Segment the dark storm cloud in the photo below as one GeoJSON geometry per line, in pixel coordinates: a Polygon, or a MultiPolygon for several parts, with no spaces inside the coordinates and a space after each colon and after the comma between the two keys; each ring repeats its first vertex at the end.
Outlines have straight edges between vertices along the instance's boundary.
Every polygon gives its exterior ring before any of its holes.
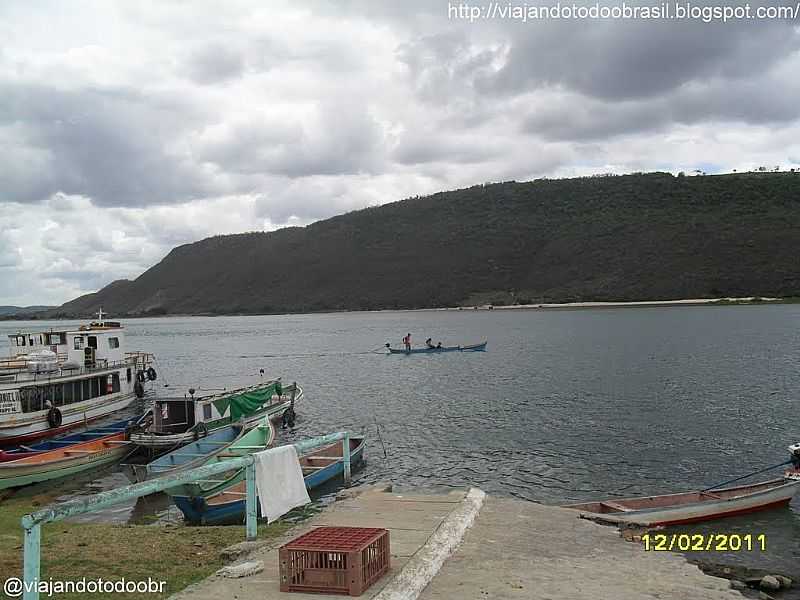
{"type": "Polygon", "coordinates": [[[199,116],[191,105],[180,101],[146,97],[130,89],[89,88],[67,91],[46,85],[20,84],[0,81],[0,127],[12,132],[10,141],[21,156],[30,155],[31,160],[6,161],[0,168],[0,181],[6,200],[20,202],[37,202],[58,192],[88,196],[99,206],[138,206],[183,200],[217,191],[209,176],[185,157],[168,149],[177,136],[199,116]]]}
{"type": "Polygon", "coordinates": [[[576,94],[564,94],[556,95],[535,108],[523,122],[523,130],[551,140],[572,141],[601,140],[620,135],[637,134],[662,129],[676,123],[684,125],[720,122],[738,122],[750,124],[778,124],[791,122],[800,118],[800,85],[796,80],[786,79],[779,73],[774,75],[734,81],[717,80],[704,84],[683,87],[668,95],[644,100],[612,101],[599,100],[576,94]],[[780,89],[781,93],[774,96],[764,95],[764,89],[780,89]]]}
{"type": "Polygon", "coordinates": [[[527,29],[515,28],[505,64],[495,74],[479,77],[475,85],[486,94],[514,94],[534,89],[559,86],[589,96],[614,100],[650,97],[666,93],[688,83],[716,77],[733,80],[755,76],[767,70],[800,48],[800,39],[793,25],[786,22],[732,23],[613,21],[591,24],[561,21],[535,24],[527,29]]]}

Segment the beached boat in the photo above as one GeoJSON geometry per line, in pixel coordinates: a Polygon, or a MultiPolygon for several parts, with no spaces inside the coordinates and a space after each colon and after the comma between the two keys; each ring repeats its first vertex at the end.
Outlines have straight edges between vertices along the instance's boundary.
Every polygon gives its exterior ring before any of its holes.
{"type": "MultiPolygon", "coordinates": [[[[173,501],[183,513],[186,521],[193,524],[214,525],[240,523],[244,520],[246,481],[239,482],[213,495],[203,497],[173,496],[173,501]]],[[[311,491],[330,481],[344,472],[342,445],[341,440],[303,454],[299,460],[303,472],[306,488],[311,491]]],[[[351,465],[354,469],[362,461],[366,438],[350,437],[351,465]]]]}
{"type": "Polygon", "coordinates": [[[154,477],[164,476],[203,465],[211,458],[222,454],[245,433],[245,428],[241,423],[216,429],[207,436],[163,455],[147,464],[126,464],[124,470],[126,475],[134,483],[142,482],[154,477]]]}
{"type": "Polygon", "coordinates": [[[66,436],[47,440],[30,445],[22,446],[0,450],[0,463],[34,456],[49,451],[59,449],[65,449],[71,446],[93,440],[126,430],[134,426],[139,418],[131,418],[96,427],[85,431],[73,433],[66,436]]]}
{"type": "Polygon", "coordinates": [[[564,508],[581,511],[581,516],[616,523],[630,523],[645,526],[674,525],[692,523],[749,513],[787,505],[800,486],[800,470],[787,471],[784,477],[755,484],[666,495],[608,500],[565,505],[564,508]]]}
{"type": "Polygon", "coordinates": [[[417,354],[430,353],[453,352],[485,351],[487,345],[487,341],[483,341],[483,342],[476,344],[461,346],[423,347],[417,348],[412,348],[408,350],[404,348],[391,348],[389,344],[385,345],[389,354],[417,354]]]}
{"type": "Polygon", "coordinates": [[[97,321],[83,326],[36,332],[20,332],[10,335],[11,356],[0,360],[0,446],[25,444],[36,439],[53,437],[101,418],[126,407],[145,393],[145,383],[156,378],[152,354],[141,352],[125,352],[124,330],[120,323],[104,320],[102,310],[97,321]]]}
{"type": "Polygon", "coordinates": [[[281,421],[285,413],[293,424],[295,404],[303,398],[303,389],[295,383],[284,386],[278,378],[256,385],[207,396],[175,398],[155,398],[149,414],[149,423],[139,432],[132,433],[131,440],[134,444],[157,451],[171,449],[197,440],[220,428],[243,421],[246,427],[251,427],[267,417],[274,422],[281,421]]]}
{"type": "Polygon", "coordinates": [[[0,463],[0,490],[45,481],[58,479],[91,469],[110,464],[122,459],[131,453],[134,448],[127,440],[128,431],[121,431],[89,441],[71,445],[11,461],[0,463]]]}
{"type": "MultiPolygon", "coordinates": [[[[226,448],[225,452],[215,454],[202,464],[210,464],[262,451],[272,446],[276,436],[275,428],[268,416],[264,416],[259,425],[247,432],[226,448]]],[[[211,480],[205,480],[187,483],[165,490],[169,495],[180,495],[193,497],[213,495],[243,480],[244,476],[244,469],[233,469],[216,476],[211,480]]]]}

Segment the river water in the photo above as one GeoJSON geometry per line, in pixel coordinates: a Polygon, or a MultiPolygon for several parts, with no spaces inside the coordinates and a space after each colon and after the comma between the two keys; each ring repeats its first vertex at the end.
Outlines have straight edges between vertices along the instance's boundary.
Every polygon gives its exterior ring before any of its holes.
{"type": "MultiPolygon", "coordinates": [[[[343,429],[368,433],[367,468],[358,475],[362,481],[391,481],[405,487],[445,488],[470,484],[491,492],[547,503],[559,503],[602,497],[668,493],[711,485],[789,458],[785,447],[800,440],[800,305],[696,306],[611,309],[381,312],[304,315],[130,319],[125,322],[128,348],[156,353],[159,376],[153,392],[181,396],[190,386],[201,392],[256,383],[260,371],[303,385],[307,395],[298,408],[297,438],[343,429]],[[489,340],[487,352],[389,356],[379,351],[387,341],[398,347],[408,331],[418,345],[428,336],[449,345],[489,340]]],[[[773,569],[800,577],[800,498],[795,498],[791,508],[711,523],[687,531],[766,533],[768,551],[713,556],[713,560],[773,569]]],[[[127,483],[122,474],[112,471],[64,484],[64,498],[127,483]]],[[[154,511],[167,511],[167,501],[150,499],[116,510],[116,519],[127,520],[154,511]]],[[[3,345],[9,332],[49,323],[0,323],[3,345]]]]}

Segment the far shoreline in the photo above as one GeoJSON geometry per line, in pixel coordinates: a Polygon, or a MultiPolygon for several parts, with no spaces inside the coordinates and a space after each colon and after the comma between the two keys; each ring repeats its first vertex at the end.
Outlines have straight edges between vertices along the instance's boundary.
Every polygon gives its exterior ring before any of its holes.
{"type": "MultiPolygon", "coordinates": [[[[447,307],[434,307],[405,309],[393,308],[366,310],[334,310],[310,312],[249,313],[243,312],[221,313],[183,313],[124,315],[109,317],[113,319],[144,319],[217,317],[322,315],[329,314],[387,313],[420,312],[489,311],[544,310],[577,310],[669,307],[704,306],[756,306],[768,304],[792,304],[800,302],[800,299],[792,297],[775,297],[749,296],[747,297],[700,298],[669,300],[623,301],[591,301],[564,303],[536,303],[505,305],[482,304],[447,307]]],[[[0,322],[71,321],[94,318],[87,316],[49,317],[31,315],[19,315],[19,317],[0,317],[0,322]]]]}

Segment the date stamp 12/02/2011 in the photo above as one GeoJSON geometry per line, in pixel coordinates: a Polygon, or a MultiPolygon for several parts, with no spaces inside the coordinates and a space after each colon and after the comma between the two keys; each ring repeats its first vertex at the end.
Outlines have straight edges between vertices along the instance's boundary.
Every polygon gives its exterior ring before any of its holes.
{"type": "Polygon", "coordinates": [[[739,533],[698,533],[694,534],[676,533],[667,534],[663,533],[644,533],[641,538],[645,551],[720,552],[760,551],[764,553],[767,549],[767,540],[765,534],[739,533]]]}

